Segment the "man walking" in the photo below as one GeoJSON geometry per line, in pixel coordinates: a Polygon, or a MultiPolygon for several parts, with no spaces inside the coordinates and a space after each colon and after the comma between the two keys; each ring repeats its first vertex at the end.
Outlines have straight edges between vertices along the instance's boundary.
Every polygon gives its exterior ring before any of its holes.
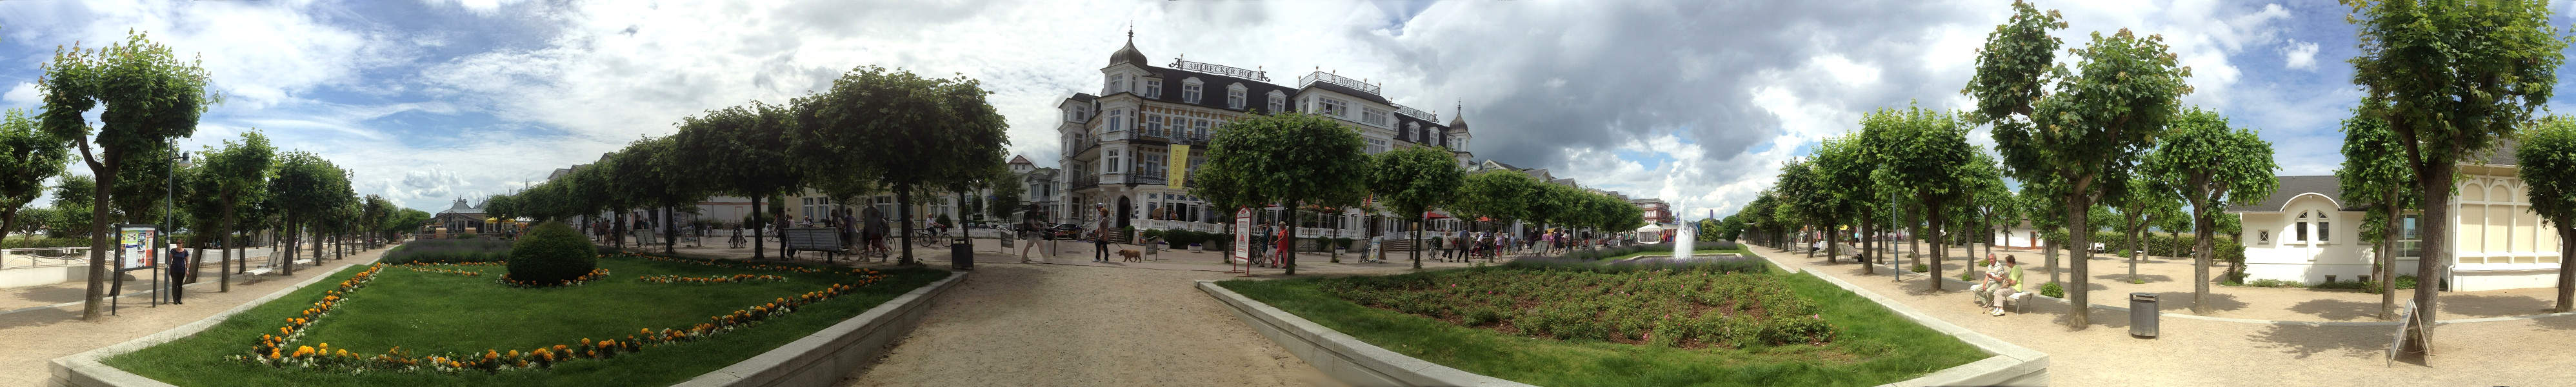
{"type": "Polygon", "coordinates": [[[1096,203],[1095,206],[1097,218],[1095,229],[1095,262],[1109,263],[1109,238],[1112,232],[1109,228],[1110,222],[1110,214],[1105,205],[1096,203]]]}

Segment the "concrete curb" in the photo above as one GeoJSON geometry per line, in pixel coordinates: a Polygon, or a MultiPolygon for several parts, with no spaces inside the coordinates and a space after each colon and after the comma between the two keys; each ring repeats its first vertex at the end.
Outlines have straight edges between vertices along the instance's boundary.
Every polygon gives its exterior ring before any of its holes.
{"type": "Polygon", "coordinates": [[[1277,343],[1319,370],[1339,381],[1357,386],[1529,386],[1525,384],[1464,371],[1404,355],[1372,345],[1223,288],[1210,280],[1201,280],[1196,282],[1199,288],[1227,305],[1228,309],[1264,336],[1277,343]]]}
{"type": "Polygon", "coordinates": [[[370,265],[378,260],[371,258],[322,273],[318,273],[296,284],[188,324],[121,343],[50,360],[49,365],[52,375],[48,385],[62,387],[122,386],[174,386],[100,363],[100,359],[141,349],[193,335],[250,309],[263,305],[352,268],[370,265]]]}
{"type": "Polygon", "coordinates": [[[723,368],[674,385],[696,387],[834,386],[842,382],[844,377],[871,364],[921,324],[927,313],[929,305],[952,290],[972,272],[956,271],[948,277],[913,290],[877,306],[861,314],[769,351],[723,368]]]}

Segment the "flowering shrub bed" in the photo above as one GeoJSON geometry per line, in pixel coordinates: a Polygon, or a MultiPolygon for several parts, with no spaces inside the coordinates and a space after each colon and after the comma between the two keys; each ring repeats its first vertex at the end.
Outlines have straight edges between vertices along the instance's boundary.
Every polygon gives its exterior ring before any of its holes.
{"type": "MultiPolygon", "coordinates": [[[[379,263],[363,270],[325,294],[296,317],[287,318],[276,334],[261,334],[248,354],[227,356],[229,360],[281,367],[367,371],[431,371],[438,372],[518,370],[547,368],[565,362],[589,359],[605,359],[658,347],[679,344],[749,327],[770,319],[791,313],[811,304],[858,292],[862,288],[885,281],[889,274],[868,268],[843,271],[772,265],[725,265],[721,262],[695,262],[622,253],[617,258],[646,258],[657,261],[698,263],[702,265],[750,269],[839,274],[837,281],[819,289],[708,317],[705,322],[671,328],[641,328],[625,337],[597,340],[586,338],[525,350],[489,349],[477,352],[417,354],[396,346],[381,354],[365,355],[326,344],[300,345],[306,331],[348,301],[348,297],[379,277],[386,264],[379,263]]],[[[737,274],[730,276],[692,277],[665,275],[638,277],[646,283],[735,283],[753,281],[790,281],[787,277],[762,274],[737,274]]],[[[475,276],[481,272],[447,269],[429,266],[495,266],[499,264],[469,265],[440,265],[406,265],[410,271],[475,276]]],[[[581,278],[544,287],[562,287],[598,280],[611,274],[602,267],[581,278]]],[[[532,287],[536,285],[509,280],[503,275],[503,284],[516,287],[532,287]]]]}
{"type": "Polygon", "coordinates": [[[1437,319],[1456,324],[1530,336],[1560,339],[1584,339],[1687,348],[1830,343],[1840,330],[1824,318],[1815,302],[1795,294],[1770,274],[1661,269],[1616,271],[1570,270],[1478,269],[1441,271],[1389,276],[1346,277],[1322,280],[1318,287],[1328,294],[1363,305],[1437,319]]]}
{"type": "Polygon", "coordinates": [[[708,284],[759,281],[787,281],[789,278],[773,275],[736,274],[732,276],[702,277],[688,277],[673,275],[658,275],[637,277],[641,281],[651,283],[658,283],[667,284],[671,283],[708,284]]]}

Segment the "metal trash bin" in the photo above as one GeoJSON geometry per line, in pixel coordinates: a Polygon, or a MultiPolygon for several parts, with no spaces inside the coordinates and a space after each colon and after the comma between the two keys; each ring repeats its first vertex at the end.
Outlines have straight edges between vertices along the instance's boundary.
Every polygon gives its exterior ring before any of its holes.
{"type": "Polygon", "coordinates": [[[2158,295],[2154,293],[2130,293],[2130,334],[2136,337],[2149,338],[2157,337],[2159,333],[2158,321],[2160,317],[2160,312],[2158,304],[2158,295]]]}
{"type": "Polygon", "coordinates": [[[950,246],[952,259],[952,268],[955,270],[971,270],[973,265],[973,254],[971,246],[971,239],[961,238],[956,239],[952,239],[950,246]]]}

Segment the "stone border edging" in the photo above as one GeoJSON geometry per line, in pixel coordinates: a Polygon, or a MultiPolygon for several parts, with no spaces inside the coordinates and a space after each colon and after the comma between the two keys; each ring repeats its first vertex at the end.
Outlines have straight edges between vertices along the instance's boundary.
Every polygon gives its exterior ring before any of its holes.
{"type": "MultiPolygon", "coordinates": [[[[2022,386],[2043,386],[2048,384],[2049,355],[2000,340],[1937,318],[1930,317],[1911,307],[1828,274],[1810,273],[1813,277],[1824,280],[1852,293],[1860,295],[1918,324],[1955,337],[1994,356],[1908,380],[1887,384],[1893,386],[2003,385],[2022,386]]],[[[1757,258],[1794,275],[1803,271],[1792,269],[1757,254],[1757,258]]]]}
{"type": "Polygon", "coordinates": [[[1241,295],[1217,285],[1211,280],[1198,280],[1197,284],[1200,289],[1227,305],[1228,309],[1265,337],[1282,346],[1317,369],[1341,382],[1359,386],[1530,386],[1525,384],[1451,368],[1384,349],[1241,295]]]}
{"type": "Polygon", "coordinates": [[[841,383],[843,378],[875,361],[920,325],[933,301],[951,292],[972,271],[952,271],[950,276],[901,295],[856,316],[779,347],[728,366],[673,385],[697,387],[709,386],[746,387],[790,386],[832,386],[841,383]]]}
{"type": "Polygon", "coordinates": [[[360,261],[316,275],[296,284],[188,324],[121,343],[54,359],[49,362],[52,375],[48,385],[70,387],[109,386],[169,386],[173,385],[138,375],[100,363],[99,359],[129,352],[190,336],[216,325],[236,315],[275,300],[352,268],[370,265],[379,260],[383,255],[378,253],[378,257],[360,261]]]}

